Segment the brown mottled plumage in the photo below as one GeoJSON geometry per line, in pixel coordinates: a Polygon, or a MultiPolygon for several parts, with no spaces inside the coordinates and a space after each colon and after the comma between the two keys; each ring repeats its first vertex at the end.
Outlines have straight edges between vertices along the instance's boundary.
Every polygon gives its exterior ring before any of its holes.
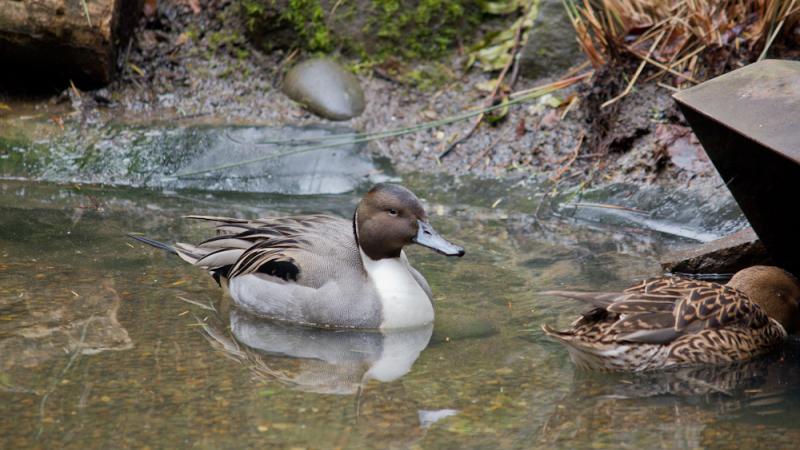
{"type": "Polygon", "coordinates": [[[592,304],[595,308],[578,318],[569,330],[557,331],[544,324],[543,331],[566,346],[575,364],[588,369],[625,371],[638,371],[692,364],[715,364],[743,361],[768,351],[784,341],[787,335],[797,329],[800,322],[800,282],[790,274],[776,267],[756,266],[738,272],[727,285],[672,276],[663,276],[645,280],[619,293],[592,293],[565,291],[549,291],[542,294],[574,298],[592,304]]]}

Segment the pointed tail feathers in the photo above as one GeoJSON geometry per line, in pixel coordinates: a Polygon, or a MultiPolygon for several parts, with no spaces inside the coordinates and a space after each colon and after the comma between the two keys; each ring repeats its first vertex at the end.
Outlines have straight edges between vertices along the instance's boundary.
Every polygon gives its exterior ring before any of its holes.
{"type": "Polygon", "coordinates": [[[178,251],[173,247],[167,244],[151,239],[145,237],[132,234],[128,232],[127,236],[137,241],[168,252],[175,255],[178,255],[178,251]]]}

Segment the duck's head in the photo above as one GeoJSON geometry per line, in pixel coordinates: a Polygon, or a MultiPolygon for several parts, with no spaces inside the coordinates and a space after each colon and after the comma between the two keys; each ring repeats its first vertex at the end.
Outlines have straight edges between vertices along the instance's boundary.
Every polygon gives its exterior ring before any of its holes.
{"type": "Polygon", "coordinates": [[[773,266],[753,266],[737,272],[727,284],[732,287],[744,293],[754,302],[760,305],[770,317],[778,321],[789,334],[800,331],[800,281],[792,275],[784,270],[773,266]]]}
{"type": "Polygon", "coordinates": [[[360,202],[355,212],[354,221],[355,234],[359,245],[366,255],[375,260],[387,258],[399,257],[404,246],[415,243],[427,247],[447,256],[462,256],[466,253],[463,248],[446,240],[438,234],[428,221],[426,212],[418,198],[409,190],[401,186],[392,184],[378,184],[371,189],[360,202]]]}

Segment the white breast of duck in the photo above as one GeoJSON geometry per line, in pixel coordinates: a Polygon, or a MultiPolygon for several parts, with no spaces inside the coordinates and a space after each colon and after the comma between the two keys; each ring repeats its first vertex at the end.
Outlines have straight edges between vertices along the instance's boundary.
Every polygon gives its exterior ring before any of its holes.
{"type": "Polygon", "coordinates": [[[381,329],[410,328],[432,323],[434,318],[434,310],[430,299],[412,273],[404,254],[396,258],[386,258],[374,260],[361,251],[362,260],[369,279],[375,287],[381,304],[382,316],[381,329]]]}

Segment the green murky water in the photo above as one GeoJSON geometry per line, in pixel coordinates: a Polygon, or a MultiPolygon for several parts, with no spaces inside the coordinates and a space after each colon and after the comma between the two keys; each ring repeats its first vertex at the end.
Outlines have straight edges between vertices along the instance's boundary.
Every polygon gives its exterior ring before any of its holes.
{"type": "Polygon", "coordinates": [[[179,219],[184,214],[251,216],[324,211],[349,216],[359,195],[279,196],[188,191],[168,192],[0,181],[0,448],[657,448],[791,448],[800,438],[797,345],[791,343],[781,354],[740,367],[690,370],[651,376],[593,374],[575,371],[562,348],[541,336],[541,323],[564,325],[583,308],[578,304],[536,296],[536,291],[565,286],[582,289],[613,289],[659,272],[656,256],[692,237],[709,238],[741,223],[734,207],[703,201],[687,207],[686,198],[648,197],[623,186],[586,195],[582,209],[563,206],[575,198],[564,197],[560,205],[544,208],[539,222],[532,219],[539,197],[535,186],[448,180],[455,189],[441,189],[439,179],[411,176],[402,180],[424,197],[438,231],[469,250],[462,260],[447,259],[421,249],[411,249],[409,256],[431,284],[437,299],[435,328],[400,337],[363,333],[314,333],[251,320],[232,310],[210,277],[166,254],[127,242],[123,233],[136,230],[158,239],[198,239],[206,232],[204,226],[179,219]],[[588,203],[626,199],[642,209],[664,211],[664,221],[637,212],[594,207],[588,203]],[[712,208],[714,223],[694,222],[679,215],[688,208],[712,208]]]}

